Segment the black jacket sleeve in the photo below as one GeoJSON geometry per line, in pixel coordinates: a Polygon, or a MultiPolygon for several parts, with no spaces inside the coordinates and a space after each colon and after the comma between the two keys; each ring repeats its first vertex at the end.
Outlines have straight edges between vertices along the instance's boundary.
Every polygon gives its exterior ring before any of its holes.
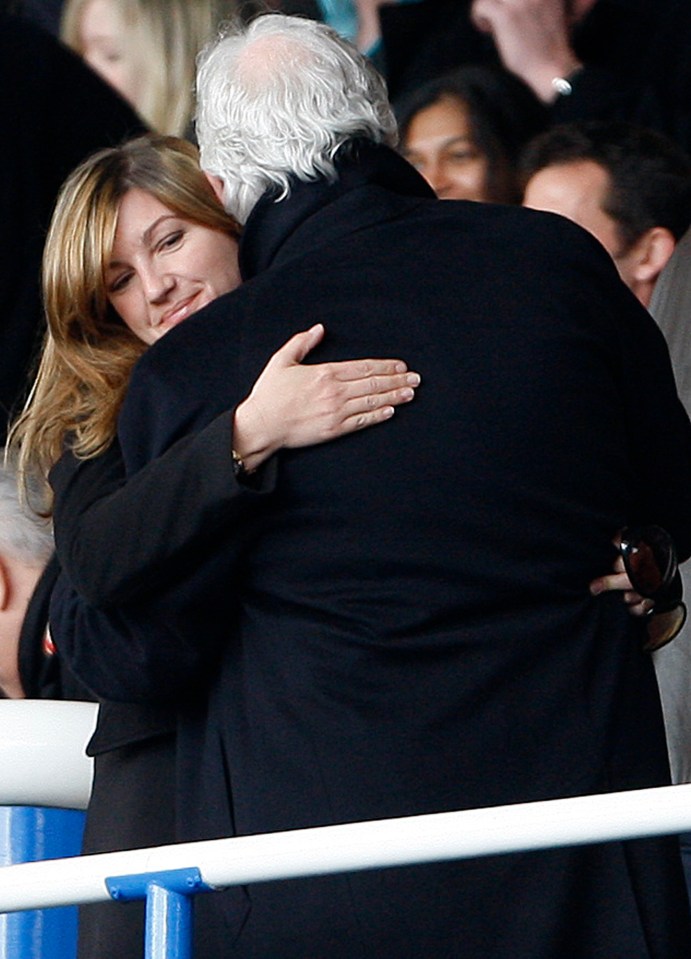
{"type": "Polygon", "coordinates": [[[50,631],[59,656],[66,661],[75,675],[86,680],[97,697],[121,703],[142,703],[179,706],[201,686],[216,660],[213,639],[215,634],[203,616],[178,615],[175,593],[149,602],[145,607],[135,604],[115,610],[101,611],[83,600],[72,587],[65,575],[57,579],[50,601],[50,631]]]}
{"type": "Polygon", "coordinates": [[[252,487],[239,483],[233,472],[231,450],[233,413],[222,414],[197,435],[184,438],[127,480],[122,455],[117,441],[100,457],[80,461],[67,451],[51,472],[50,479],[55,494],[54,519],[56,546],[60,562],[71,584],[84,601],[96,608],[107,608],[134,602],[144,593],[151,593],[180,575],[181,568],[193,564],[196,553],[207,550],[235,524],[240,535],[243,521],[274,487],[276,471],[275,459],[264,465],[252,487]]]}

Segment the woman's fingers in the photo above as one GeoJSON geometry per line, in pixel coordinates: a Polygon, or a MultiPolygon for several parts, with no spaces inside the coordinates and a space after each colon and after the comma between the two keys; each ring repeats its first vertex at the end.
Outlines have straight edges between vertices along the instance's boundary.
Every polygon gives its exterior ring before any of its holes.
{"type": "Polygon", "coordinates": [[[325,330],[323,324],[319,323],[307,330],[293,335],[273,356],[270,362],[285,365],[290,365],[302,362],[311,350],[324,338],[325,330]]]}
{"type": "Polygon", "coordinates": [[[309,396],[313,413],[320,409],[325,414],[332,414],[341,420],[389,405],[398,405],[410,401],[421,382],[421,376],[415,372],[393,372],[393,365],[399,361],[377,361],[379,372],[353,379],[345,379],[335,376],[333,364],[305,365],[294,368],[300,384],[300,395],[306,402],[309,396]]]}
{"type": "MultiPolygon", "coordinates": [[[[598,578],[592,581],[590,585],[590,592],[594,595],[609,591],[631,591],[633,588],[625,569],[625,565],[621,554],[618,554],[613,564],[613,572],[607,575],[598,578]]],[[[615,538],[614,545],[619,546],[619,540],[615,538]]]]}
{"type": "MultiPolygon", "coordinates": [[[[331,377],[334,381],[347,383],[351,382],[360,383],[362,387],[362,392],[376,392],[390,388],[391,384],[377,385],[376,378],[382,376],[402,375],[408,372],[407,364],[400,359],[390,358],[382,359],[364,358],[352,360],[336,361],[317,364],[324,377],[331,377]]],[[[271,367],[285,367],[302,363],[311,351],[325,338],[325,327],[321,322],[306,330],[295,334],[275,352],[267,365],[271,367]]]]}
{"type": "MultiPolygon", "coordinates": [[[[365,381],[373,377],[407,373],[408,367],[404,361],[390,358],[378,359],[365,358],[353,360],[335,361],[319,364],[325,375],[332,376],[334,380],[341,382],[365,381]]],[[[325,331],[323,324],[319,323],[309,329],[295,334],[275,352],[270,362],[282,366],[287,366],[301,363],[316,346],[324,339],[325,331]]]]}
{"type": "Polygon", "coordinates": [[[399,374],[404,374],[409,371],[407,365],[404,361],[397,359],[362,359],[356,360],[339,361],[323,364],[324,370],[336,380],[342,382],[365,381],[381,376],[387,376],[399,374]]]}
{"type": "Polygon", "coordinates": [[[419,374],[409,371],[406,363],[398,359],[357,359],[319,364],[302,362],[325,335],[324,325],[317,325],[294,335],[272,356],[255,383],[249,396],[235,409],[233,447],[243,459],[247,468],[252,471],[279,449],[303,447],[332,440],[343,434],[383,422],[392,416],[396,407],[413,399],[421,380],[419,374]]]}
{"type": "Polygon", "coordinates": [[[362,379],[353,380],[344,386],[347,397],[350,401],[373,399],[381,395],[403,389],[415,389],[420,385],[421,379],[420,375],[414,372],[397,373],[373,375],[362,379]]]}
{"type": "Polygon", "coordinates": [[[344,434],[357,431],[387,421],[394,415],[395,409],[394,405],[383,405],[381,407],[347,417],[342,421],[339,427],[339,433],[344,434]]]}
{"type": "Polygon", "coordinates": [[[351,401],[343,407],[342,427],[344,431],[354,431],[384,421],[393,415],[395,407],[409,402],[415,397],[415,390],[411,387],[406,386],[396,389],[374,394],[370,394],[351,401]]]}
{"type": "MultiPolygon", "coordinates": [[[[421,382],[421,378],[418,373],[409,371],[401,372],[390,367],[385,370],[381,369],[377,372],[355,378],[344,379],[336,375],[330,365],[322,366],[322,385],[325,391],[333,390],[334,396],[339,396],[344,403],[374,398],[401,389],[417,388],[421,382]]],[[[317,367],[304,367],[305,370],[319,369],[317,367]]],[[[379,361],[383,363],[393,363],[399,361],[379,361]]]]}
{"type": "Polygon", "coordinates": [[[381,374],[361,379],[353,380],[346,384],[341,384],[342,398],[338,404],[331,400],[336,418],[335,427],[348,431],[359,429],[388,418],[392,415],[395,407],[409,402],[414,398],[416,389],[422,381],[418,373],[393,373],[386,375],[381,374]]]}
{"type": "Polygon", "coordinates": [[[653,599],[638,597],[638,600],[627,600],[630,613],[637,616],[645,616],[649,615],[656,605],[653,599]]]}
{"type": "MultiPolygon", "coordinates": [[[[592,581],[590,585],[590,591],[593,596],[609,591],[622,591],[623,599],[631,614],[637,616],[647,616],[655,604],[653,600],[643,597],[633,589],[630,581],[626,572],[615,572],[592,581]]],[[[616,570],[623,567],[623,562],[619,557],[614,565],[616,570]]]]}
{"type": "Polygon", "coordinates": [[[406,383],[399,385],[393,384],[391,389],[380,389],[362,394],[351,399],[344,405],[344,415],[349,416],[356,415],[377,409],[384,405],[398,405],[408,402],[414,398],[416,383],[411,384],[406,383]]]}

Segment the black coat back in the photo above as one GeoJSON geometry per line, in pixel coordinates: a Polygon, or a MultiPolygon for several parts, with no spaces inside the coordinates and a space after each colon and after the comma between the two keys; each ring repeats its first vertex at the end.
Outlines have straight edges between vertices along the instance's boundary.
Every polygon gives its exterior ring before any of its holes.
{"type": "MultiPolygon", "coordinates": [[[[198,670],[209,690],[183,713],[180,729],[180,810],[184,839],[249,833],[654,785],[668,780],[664,741],[654,674],[638,630],[618,596],[590,597],[587,584],[612,564],[612,534],[626,522],[654,521],[670,529],[685,556],[691,548],[691,428],[675,394],[666,348],[658,329],[617,278],[610,260],[594,240],[561,218],[506,208],[435,201],[405,164],[385,151],[364,151],[357,164],[345,163],[337,184],[302,184],[280,205],[263,200],[249,219],[243,243],[245,285],[172,331],[139,361],[121,420],[122,449],[131,472],[244,396],[268,357],[290,334],[318,320],[326,323],[326,342],[310,359],[400,355],[424,377],[416,399],[386,424],[326,445],[282,454],[275,493],[163,594],[131,610],[124,636],[79,649],[83,669],[98,658],[106,695],[168,698],[188,694],[198,670]]],[[[201,955],[383,957],[596,957],[606,942],[609,956],[684,956],[689,927],[681,869],[665,840],[449,865],[266,885],[205,898],[201,955]]]]}

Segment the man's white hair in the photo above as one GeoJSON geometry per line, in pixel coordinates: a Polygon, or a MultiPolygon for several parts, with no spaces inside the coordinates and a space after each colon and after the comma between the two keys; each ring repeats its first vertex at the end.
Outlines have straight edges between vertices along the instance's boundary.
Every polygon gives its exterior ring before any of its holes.
{"type": "MultiPolygon", "coordinates": [[[[2,449],[0,452],[0,554],[31,567],[40,568],[47,563],[54,549],[51,521],[42,518],[32,511],[30,506],[22,502],[16,473],[12,465],[4,461],[2,449]]],[[[29,481],[27,485],[28,499],[33,503],[40,503],[39,485],[29,481]]]]}
{"type": "Polygon", "coordinates": [[[244,26],[236,26],[204,49],[198,59],[196,128],[203,170],[223,179],[225,208],[244,224],[253,206],[268,188],[276,189],[281,200],[289,194],[291,175],[303,180],[335,177],[334,157],[340,146],[355,136],[395,146],[397,126],[388,100],[384,81],[371,64],[353,47],[321,22],[269,13],[244,26]]]}

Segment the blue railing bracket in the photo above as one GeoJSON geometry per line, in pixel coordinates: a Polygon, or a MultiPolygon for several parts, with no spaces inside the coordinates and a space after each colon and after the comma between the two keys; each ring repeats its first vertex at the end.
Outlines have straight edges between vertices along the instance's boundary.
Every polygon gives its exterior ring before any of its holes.
{"type": "Polygon", "coordinates": [[[212,891],[216,888],[204,883],[199,869],[195,867],[185,868],[106,878],[105,884],[112,899],[123,902],[146,899],[151,885],[156,885],[181,895],[193,895],[199,892],[212,891]]]}
{"type": "Polygon", "coordinates": [[[123,902],[146,899],[145,959],[192,959],[192,897],[199,892],[211,891],[215,888],[205,883],[197,867],[186,868],[106,878],[106,886],[112,899],[123,902]]]}

